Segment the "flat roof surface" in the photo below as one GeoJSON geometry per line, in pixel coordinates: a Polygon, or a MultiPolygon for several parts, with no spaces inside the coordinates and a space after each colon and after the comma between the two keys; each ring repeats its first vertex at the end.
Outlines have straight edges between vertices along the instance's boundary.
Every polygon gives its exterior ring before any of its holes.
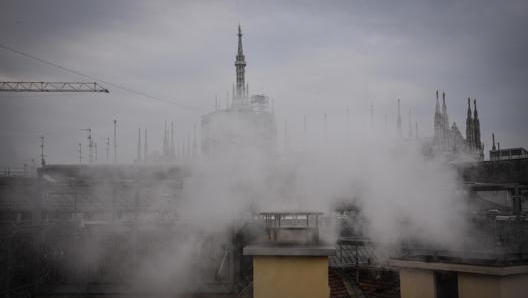
{"type": "Polygon", "coordinates": [[[508,265],[498,266],[488,265],[470,264],[466,264],[443,262],[432,262],[413,260],[391,259],[388,264],[394,267],[412,269],[418,269],[440,271],[453,271],[460,272],[481,274],[503,276],[522,274],[528,274],[528,265],[508,265]]]}
{"type": "Polygon", "coordinates": [[[256,244],[244,247],[243,251],[243,255],[256,256],[328,256],[335,255],[336,250],[334,246],[328,245],[303,245],[281,244],[256,244]]]}

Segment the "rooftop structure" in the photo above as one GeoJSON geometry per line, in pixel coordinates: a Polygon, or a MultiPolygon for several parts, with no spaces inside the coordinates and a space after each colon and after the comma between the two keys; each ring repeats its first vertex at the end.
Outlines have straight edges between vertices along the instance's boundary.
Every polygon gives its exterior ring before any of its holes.
{"type": "Polygon", "coordinates": [[[524,148],[520,147],[516,148],[511,148],[497,149],[495,148],[495,144],[492,145],[494,145],[493,149],[489,151],[490,157],[490,161],[508,160],[523,159],[528,159],[528,151],[524,148]]]}
{"type": "Polygon", "coordinates": [[[318,229],[320,212],[265,212],[260,214],[263,220],[267,237],[267,241],[246,246],[243,251],[244,255],[253,257],[253,298],[276,297],[329,297],[330,293],[329,280],[329,267],[328,256],[335,255],[335,246],[321,244],[318,235],[318,229]]]}

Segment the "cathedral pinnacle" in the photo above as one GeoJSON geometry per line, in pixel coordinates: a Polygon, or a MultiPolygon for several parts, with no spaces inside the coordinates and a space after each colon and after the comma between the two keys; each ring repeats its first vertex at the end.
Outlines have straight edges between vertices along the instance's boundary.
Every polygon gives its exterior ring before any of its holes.
{"type": "Polygon", "coordinates": [[[476,103],[476,99],[474,99],[474,119],[478,119],[478,115],[476,103]]]}
{"type": "Polygon", "coordinates": [[[471,107],[470,103],[471,101],[469,97],[468,98],[467,100],[468,104],[467,119],[472,119],[471,111],[471,107]]]}
{"type": "Polygon", "coordinates": [[[436,91],[436,106],[435,111],[436,113],[440,113],[439,97],[439,94],[437,89],[436,91]]]}
{"type": "Polygon", "coordinates": [[[239,101],[246,97],[245,71],[246,62],[245,57],[243,52],[242,39],[242,33],[240,25],[238,27],[238,49],[235,62],[236,72],[236,85],[234,97],[235,100],[239,101]]]}
{"type": "Polygon", "coordinates": [[[242,40],[242,36],[241,27],[239,23],[238,30],[238,56],[243,56],[242,40]]]}

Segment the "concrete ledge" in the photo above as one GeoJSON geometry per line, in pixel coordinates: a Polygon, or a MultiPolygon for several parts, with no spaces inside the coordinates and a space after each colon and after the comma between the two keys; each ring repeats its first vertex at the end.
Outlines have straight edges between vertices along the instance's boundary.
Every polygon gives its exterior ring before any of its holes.
{"type": "Polygon", "coordinates": [[[244,247],[243,251],[243,255],[254,256],[328,256],[335,255],[336,250],[334,246],[318,245],[270,245],[263,244],[259,245],[252,245],[244,247]]]}
{"type": "Polygon", "coordinates": [[[411,269],[436,270],[439,271],[451,271],[480,274],[502,276],[522,274],[528,274],[528,265],[499,266],[474,265],[437,262],[430,262],[407,260],[391,259],[388,265],[395,267],[411,269]]]}

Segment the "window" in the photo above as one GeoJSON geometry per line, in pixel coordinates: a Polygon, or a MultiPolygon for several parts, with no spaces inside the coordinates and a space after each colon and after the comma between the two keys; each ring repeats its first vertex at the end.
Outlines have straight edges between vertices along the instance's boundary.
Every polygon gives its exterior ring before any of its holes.
{"type": "Polygon", "coordinates": [[[439,271],[435,273],[436,298],[458,298],[458,280],[456,272],[449,272],[439,271]]]}

